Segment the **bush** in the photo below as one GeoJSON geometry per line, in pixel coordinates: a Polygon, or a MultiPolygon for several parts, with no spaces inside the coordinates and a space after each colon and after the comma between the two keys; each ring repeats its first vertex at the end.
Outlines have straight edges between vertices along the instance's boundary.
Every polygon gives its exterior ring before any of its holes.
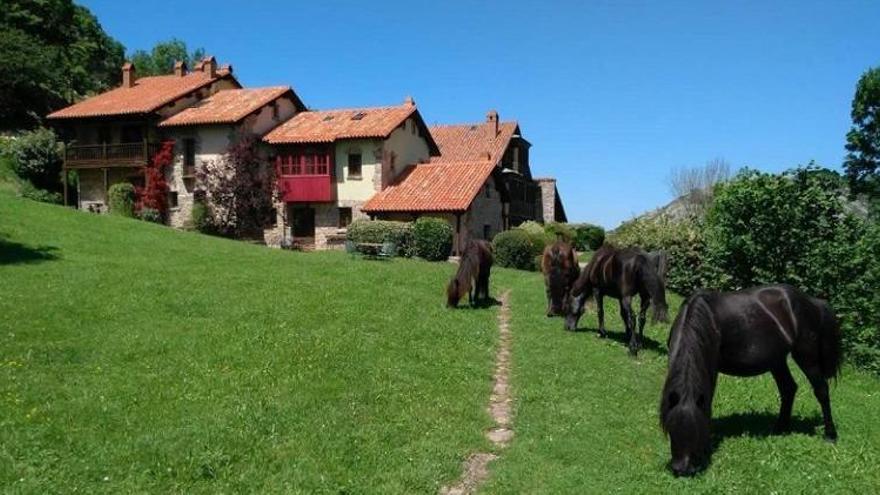
{"type": "Polygon", "coordinates": [[[134,185],[123,182],[114,184],[110,187],[108,192],[109,200],[109,210],[111,214],[132,218],[134,217],[134,210],[136,198],[134,185]]]}
{"type": "Polygon", "coordinates": [[[393,242],[397,247],[397,251],[399,255],[410,257],[415,255],[413,232],[413,224],[406,222],[389,221],[358,219],[348,225],[346,239],[355,243],[377,243],[393,242]]]}
{"type": "Polygon", "coordinates": [[[556,222],[552,222],[544,225],[544,231],[548,238],[555,242],[557,239],[561,239],[567,242],[572,242],[575,237],[575,230],[571,225],[564,223],[556,222]]]}
{"type": "Polygon", "coordinates": [[[163,223],[161,211],[153,208],[145,207],[139,211],[139,218],[142,220],[154,223],[163,223]]]}
{"type": "Polygon", "coordinates": [[[422,217],[417,220],[412,229],[415,251],[416,255],[430,261],[441,261],[447,259],[452,249],[453,239],[453,232],[452,228],[446,220],[440,218],[428,217],[422,217]]]}
{"type": "Polygon", "coordinates": [[[589,224],[580,224],[574,226],[574,244],[576,249],[583,252],[588,251],[595,251],[604,244],[606,235],[604,228],[600,226],[589,224]]]}
{"type": "Polygon", "coordinates": [[[834,305],[841,319],[846,344],[850,358],[855,365],[869,370],[876,374],[880,374],[880,292],[875,289],[880,286],[880,224],[873,223],[868,226],[864,235],[856,245],[853,265],[857,276],[837,292],[834,305]]]}
{"type": "Polygon", "coordinates": [[[677,220],[661,215],[654,217],[639,217],[623,223],[608,236],[608,242],[620,247],[635,246],[647,251],[664,250],[668,255],[667,278],[667,288],[685,296],[704,286],[702,271],[704,248],[703,234],[700,223],[693,219],[685,219],[677,220]]]}
{"type": "Polygon", "coordinates": [[[29,181],[22,181],[19,187],[19,193],[22,197],[36,201],[55,204],[60,204],[63,202],[63,198],[61,194],[57,192],[52,192],[34,187],[29,181]]]}
{"type": "Polygon", "coordinates": [[[212,224],[210,211],[208,206],[202,201],[194,201],[191,213],[191,227],[197,231],[206,234],[213,234],[215,231],[212,224]]]}
{"type": "Polygon", "coordinates": [[[40,128],[33,131],[26,132],[8,142],[7,151],[12,160],[12,169],[18,177],[31,183],[35,188],[56,192],[60,191],[62,187],[61,179],[62,161],[61,148],[53,131],[45,128],[40,128]]]}
{"type": "Polygon", "coordinates": [[[556,242],[556,236],[553,234],[546,231],[544,226],[534,221],[527,221],[514,228],[517,230],[523,231],[528,237],[532,246],[532,251],[534,255],[541,254],[546,246],[556,242]]]}
{"type": "Polygon", "coordinates": [[[493,240],[493,246],[495,261],[499,266],[524,270],[534,270],[537,268],[536,263],[536,256],[534,252],[534,246],[528,233],[522,229],[516,228],[497,234],[493,240]]]}

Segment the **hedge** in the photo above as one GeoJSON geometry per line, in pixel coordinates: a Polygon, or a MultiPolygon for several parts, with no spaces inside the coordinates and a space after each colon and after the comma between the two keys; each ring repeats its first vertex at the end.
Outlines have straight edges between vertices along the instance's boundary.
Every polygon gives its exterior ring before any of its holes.
{"type": "Polygon", "coordinates": [[[493,246],[495,262],[499,266],[524,270],[533,270],[537,269],[535,261],[534,246],[528,233],[522,229],[515,228],[498,234],[493,238],[493,246]]]}
{"type": "Polygon", "coordinates": [[[412,231],[416,255],[430,261],[439,261],[446,260],[449,256],[451,252],[453,243],[453,232],[452,228],[446,220],[440,218],[428,217],[422,217],[417,220],[413,226],[412,231]]]}
{"type": "Polygon", "coordinates": [[[355,243],[376,243],[393,242],[397,247],[398,254],[409,257],[414,256],[415,252],[412,223],[405,222],[359,219],[348,225],[346,239],[355,243]]]}
{"type": "Polygon", "coordinates": [[[590,224],[577,224],[573,226],[574,232],[574,244],[576,249],[580,251],[595,251],[605,243],[606,233],[603,227],[590,224]]]}
{"type": "Polygon", "coordinates": [[[124,182],[114,184],[110,187],[108,192],[109,200],[109,210],[111,214],[132,218],[135,216],[134,212],[136,197],[134,186],[129,183],[124,182]]]}

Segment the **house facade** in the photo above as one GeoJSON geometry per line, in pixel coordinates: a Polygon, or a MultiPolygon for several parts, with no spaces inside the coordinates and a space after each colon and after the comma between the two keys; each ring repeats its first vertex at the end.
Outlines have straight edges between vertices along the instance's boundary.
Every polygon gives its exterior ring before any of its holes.
{"type": "MultiPolygon", "coordinates": [[[[178,62],[172,75],[137,78],[135,67],[129,63],[122,67],[123,81],[120,87],[92,97],[48,115],[47,119],[65,142],[63,169],[78,171],[77,208],[103,213],[107,210],[109,186],[118,182],[130,182],[136,185],[143,185],[143,168],[158,150],[163,136],[157,124],[202,100],[223,90],[241,88],[229,66],[218,67],[214,57],[207,57],[190,73],[183,64],[178,62]]],[[[65,186],[65,205],[70,195],[65,186]]]]}
{"type": "MultiPolygon", "coordinates": [[[[175,143],[174,160],[171,168],[165,172],[169,187],[169,224],[178,228],[188,227],[192,218],[192,207],[204,185],[197,183],[196,170],[223,162],[229,148],[245,136],[261,137],[306,108],[291,88],[284,86],[274,87],[224,90],[204,99],[158,124],[161,134],[175,143]]],[[[204,197],[205,202],[210,202],[211,197],[204,197]]]]}
{"type": "Polygon", "coordinates": [[[388,187],[410,165],[426,162],[439,151],[412,99],[408,97],[403,105],[398,106],[302,112],[267,134],[262,140],[270,147],[271,160],[275,165],[279,191],[276,205],[277,219],[274,236],[267,233],[267,244],[293,243],[319,249],[342,246],[345,236],[345,230],[352,220],[365,216],[363,205],[377,193],[388,187]]]}

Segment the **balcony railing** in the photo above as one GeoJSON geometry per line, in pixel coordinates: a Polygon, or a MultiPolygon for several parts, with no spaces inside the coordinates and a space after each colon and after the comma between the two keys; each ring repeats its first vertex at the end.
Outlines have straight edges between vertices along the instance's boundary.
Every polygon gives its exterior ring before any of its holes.
{"type": "Polygon", "coordinates": [[[70,168],[92,168],[146,166],[149,160],[159,149],[159,143],[141,142],[137,143],[129,143],[86,145],[72,145],[65,148],[65,167],[70,168]]]}
{"type": "Polygon", "coordinates": [[[333,191],[331,177],[330,175],[298,175],[294,176],[282,176],[278,178],[279,188],[282,193],[283,202],[326,202],[333,201],[333,191]]]}

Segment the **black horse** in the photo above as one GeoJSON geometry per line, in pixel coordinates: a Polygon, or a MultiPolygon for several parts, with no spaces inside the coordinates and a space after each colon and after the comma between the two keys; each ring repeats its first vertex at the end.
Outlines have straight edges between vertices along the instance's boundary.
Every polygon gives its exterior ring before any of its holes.
{"type": "Polygon", "coordinates": [[[469,240],[460,260],[457,272],[447,286],[447,306],[456,308],[460,299],[466,292],[469,298],[469,302],[472,307],[489,299],[489,282],[490,272],[493,261],[491,246],[486,240],[469,240]]]}
{"type": "Polygon", "coordinates": [[[701,291],[690,297],[682,306],[674,322],[668,341],[669,354],[668,373],[660,404],[661,423],[670,440],[672,459],[669,466],[676,475],[692,475],[707,464],[710,454],[710,425],[713,399],[718,372],[738,376],[753,376],[771,372],[777,384],[781,398],[781,406],[775,430],[783,431],[789,427],[793,402],[797,387],[787,364],[787,355],[791,353],[795,361],[809,380],[823,412],[826,440],[835,441],[837,434],[832,418],[827,380],[838,375],[841,358],[841,338],[837,318],[824,300],[811,297],[788,285],[771,285],[734,292],[720,293],[701,291]]]}
{"type": "Polygon", "coordinates": [[[547,301],[547,317],[563,315],[567,312],[568,294],[580,274],[580,270],[575,251],[569,243],[560,240],[545,248],[542,258],[541,267],[544,276],[547,301]]]}
{"type": "Polygon", "coordinates": [[[576,330],[579,319],[583,313],[586,300],[590,295],[595,295],[599,325],[599,336],[605,338],[603,297],[608,296],[619,299],[621,317],[624,322],[630,353],[634,355],[638,352],[649,306],[653,306],[652,321],[667,321],[667,307],[663,280],[658,276],[654,262],[648,259],[645,252],[637,248],[618,249],[609,245],[603,245],[594,255],[575,283],[569,296],[572,300],[568,309],[565,326],[569,330],[576,330]],[[632,306],[632,298],[636,295],[640,296],[640,305],[638,334],[632,306]]]}

